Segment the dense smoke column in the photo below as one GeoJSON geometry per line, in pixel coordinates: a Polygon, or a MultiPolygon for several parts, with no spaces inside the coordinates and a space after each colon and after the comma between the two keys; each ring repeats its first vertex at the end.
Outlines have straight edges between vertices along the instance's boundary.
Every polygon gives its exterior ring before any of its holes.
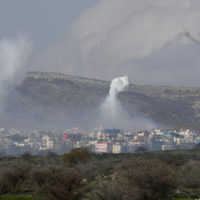
{"type": "Polygon", "coordinates": [[[121,103],[118,98],[118,94],[123,91],[126,91],[129,87],[129,81],[127,76],[124,76],[113,79],[111,83],[109,93],[100,109],[101,109],[101,123],[104,127],[111,128],[130,129],[137,131],[138,130],[149,130],[153,128],[158,127],[152,120],[141,117],[140,117],[138,113],[136,116],[130,117],[127,111],[122,107],[121,103]]]}
{"type": "Polygon", "coordinates": [[[124,77],[118,77],[112,80],[110,87],[109,94],[105,100],[105,101],[102,107],[102,118],[108,123],[110,123],[110,125],[116,125],[122,121],[121,119],[125,117],[125,115],[127,115],[124,110],[123,110],[120,102],[118,99],[118,93],[127,90],[129,86],[129,81],[127,76],[122,76],[124,77]]]}

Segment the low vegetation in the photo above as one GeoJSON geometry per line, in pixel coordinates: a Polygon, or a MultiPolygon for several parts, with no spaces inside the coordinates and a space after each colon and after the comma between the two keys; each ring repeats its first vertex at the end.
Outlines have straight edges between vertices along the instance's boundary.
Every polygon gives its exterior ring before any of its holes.
{"type": "Polygon", "coordinates": [[[184,150],[164,152],[146,152],[140,151],[135,154],[103,154],[101,155],[93,154],[87,149],[83,148],[74,149],[67,154],[59,155],[49,151],[45,156],[38,156],[32,155],[27,152],[19,157],[2,156],[0,159],[0,199],[11,200],[23,199],[32,200],[94,200],[173,200],[200,199],[200,149],[196,148],[192,150],[184,150]]]}

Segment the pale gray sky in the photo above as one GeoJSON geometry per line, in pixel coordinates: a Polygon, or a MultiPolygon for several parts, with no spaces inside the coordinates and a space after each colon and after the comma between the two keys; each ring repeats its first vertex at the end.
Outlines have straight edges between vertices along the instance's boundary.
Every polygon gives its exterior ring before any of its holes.
{"type": "MultiPolygon", "coordinates": [[[[110,80],[117,76],[127,74],[132,82],[143,84],[159,84],[195,86],[200,86],[200,45],[195,44],[187,38],[182,35],[184,29],[190,31],[193,36],[200,39],[200,0],[0,0],[0,39],[7,38],[12,38],[19,34],[26,35],[32,44],[32,57],[26,70],[51,71],[94,78],[110,80]]],[[[11,44],[18,44],[15,41],[11,44]]]]}
{"type": "Polygon", "coordinates": [[[54,44],[66,39],[66,35],[69,30],[71,25],[75,19],[79,17],[83,11],[98,0],[0,0],[0,38],[11,37],[15,36],[17,34],[25,34],[33,41],[34,47],[36,51],[40,51],[45,49],[54,44]]]}

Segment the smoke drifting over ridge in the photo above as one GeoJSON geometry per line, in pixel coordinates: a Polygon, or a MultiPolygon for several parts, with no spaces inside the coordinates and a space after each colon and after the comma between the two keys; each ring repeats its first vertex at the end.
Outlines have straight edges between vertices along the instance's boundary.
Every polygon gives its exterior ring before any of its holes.
{"type": "Polygon", "coordinates": [[[118,77],[112,80],[110,87],[109,93],[100,109],[101,116],[100,119],[101,123],[106,127],[111,128],[115,127],[120,128],[131,128],[136,130],[141,129],[151,129],[156,127],[154,123],[151,120],[142,118],[143,117],[136,117],[130,118],[129,114],[123,108],[119,99],[118,98],[118,94],[121,92],[128,90],[129,86],[129,81],[127,76],[121,76],[123,77],[118,77]]]}
{"type": "Polygon", "coordinates": [[[24,76],[27,69],[26,70],[26,65],[25,65],[30,54],[30,50],[31,50],[30,46],[30,42],[24,37],[18,37],[20,38],[12,39],[4,39],[0,40],[0,75],[1,73],[0,80],[0,112],[3,108],[3,106],[5,99],[10,91],[14,88],[14,86],[20,83],[24,76]]]}
{"type": "Polygon", "coordinates": [[[195,38],[199,38],[200,28],[199,22],[200,14],[200,1],[194,0],[147,0],[123,0],[119,1],[113,0],[103,0],[97,2],[83,12],[81,16],[76,20],[67,36],[66,41],[56,45],[47,51],[40,66],[46,66],[46,70],[53,71],[58,70],[67,74],[70,74],[107,80],[125,73],[138,84],[145,84],[196,85],[200,85],[199,76],[198,78],[200,60],[198,47],[185,37],[179,35],[184,32],[183,27],[191,33],[195,38]]]}

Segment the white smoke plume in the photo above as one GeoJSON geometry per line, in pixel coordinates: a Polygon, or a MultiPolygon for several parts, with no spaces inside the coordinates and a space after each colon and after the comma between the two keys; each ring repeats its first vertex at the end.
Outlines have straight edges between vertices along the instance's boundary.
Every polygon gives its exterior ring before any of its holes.
{"type": "Polygon", "coordinates": [[[16,84],[19,84],[23,77],[24,77],[26,64],[28,58],[30,54],[30,42],[24,37],[18,37],[20,38],[12,39],[4,39],[0,40],[0,111],[2,110],[3,106],[3,104],[8,94],[13,88],[16,84]]]}
{"type": "Polygon", "coordinates": [[[103,104],[100,109],[102,122],[105,127],[111,128],[115,127],[116,128],[131,128],[136,130],[141,129],[151,129],[157,126],[150,120],[145,119],[141,117],[138,117],[130,118],[129,114],[124,110],[119,99],[118,98],[118,94],[121,92],[128,90],[129,86],[129,81],[127,76],[121,76],[123,77],[118,77],[112,80],[110,87],[109,93],[103,104]]]}
{"type": "Polygon", "coordinates": [[[97,2],[89,8],[75,21],[70,32],[65,41],[64,41],[48,51],[46,56],[40,66],[45,66],[50,70],[60,70],[64,73],[109,80],[122,74],[126,74],[137,83],[144,84],[190,84],[199,83],[199,65],[200,63],[198,47],[186,38],[180,35],[184,30],[188,30],[195,38],[199,38],[200,28],[199,17],[200,19],[200,1],[196,0],[102,0],[97,2]]]}
{"type": "Polygon", "coordinates": [[[116,121],[122,115],[123,109],[122,109],[120,101],[118,99],[118,93],[124,91],[128,89],[129,85],[128,77],[126,76],[122,76],[124,77],[119,77],[112,80],[110,87],[109,94],[105,101],[103,105],[103,114],[110,118],[112,121],[116,121]]]}

